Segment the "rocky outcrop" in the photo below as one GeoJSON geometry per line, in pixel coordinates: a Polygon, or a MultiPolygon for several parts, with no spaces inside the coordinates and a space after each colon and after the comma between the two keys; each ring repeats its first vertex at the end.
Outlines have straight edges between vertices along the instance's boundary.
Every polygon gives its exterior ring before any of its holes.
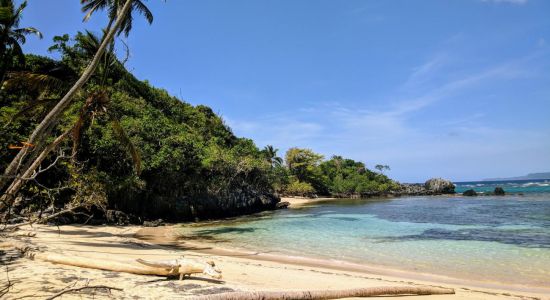
{"type": "Polygon", "coordinates": [[[477,194],[473,189],[469,189],[469,190],[464,191],[462,195],[465,196],[477,196],[477,194]]]}
{"type": "Polygon", "coordinates": [[[402,195],[420,196],[423,195],[431,195],[432,193],[427,190],[422,184],[402,184],[401,186],[401,190],[398,192],[402,195]]]}
{"type": "Polygon", "coordinates": [[[290,206],[290,202],[286,201],[283,201],[276,204],[276,206],[277,209],[285,209],[289,207],[290,206]]]}
{"type": "Polygon", "coordinates": [[[432,195],[451,194],[455,194],[455,185],[451,181],[440,178],[433,178],[422,184],[417,183],[413,184],[401,184],[400,190],[393,192],[393,195],[398,196],[419,196],[432,195]]]}
{"type": "Polygon", "coordinates": [[[494,190],[494,195],[500,196],[504,196],[505,194],[505,192],[503,188],[501,187],[496,187],[494,190]]]}
{"type": "Polygon", "coordinates": [[[432,178],[425,182],[424,186],[426,190],[430,191],[436,194],[454,194],[455,192],[455,186],[451,181],[440,178],[432,178]]]}

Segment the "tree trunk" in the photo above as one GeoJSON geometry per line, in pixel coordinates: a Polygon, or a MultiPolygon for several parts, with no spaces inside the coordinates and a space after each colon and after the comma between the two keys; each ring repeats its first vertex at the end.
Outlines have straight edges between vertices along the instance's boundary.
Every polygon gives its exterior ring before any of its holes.
{"type": "Polygon", "coordinates": [[[71,128],[59,136],[41,152],[38,156],[27,169],[20,177],[16,177],[11,184],[0,198],[0,211],[6,210],[6,206],[12,204],[13,200],[26,180],[30,179],[34,172],[41,164],[48,155],[68,136],[71,131],[71,128]]]}
{"type": "Polygon", "coordinates": [[[359,288],[354,289],[336,290],[285,291],[266,291],[244,292],[233,292],[217,294],[197,296],[185,298],[191,300],[271,300],[288,299],[299,300],[306,299],[310,300],[325,299],[335,299],[357,297],[391,296],[420,295],[431,295],[454,294],[454,289],[427,287],[392,286],[385,287],[359,288]]]}
{"type": "MultiPolygon", "coordinates": [[[[27,251],[26,256],[32,259],[37,259],[53,263],[79,267],[96,269],[144,275],[171,276],[179,276],[181,280],[184,275],[199,274],[205,274],[217,279],[221,278],[221,271],[215,268],[214,263],[210,261],[202,261],[194,259],[181,258],[165,261],[149,261],[140,259],[132,260],[124,260],[102,259],[79,256],[71,255],[66,255],[54,253],[38,253],[27,251]]],[[[27,247],[23,243],[22,251],[26,251],[27,247]]]]}
{"type": "MultiPolygon", "coordinates": [[[[112,40],[132,6],[133,0],[127,0],[117,17],[117,20],[112,28],[107,33],[91,62],[84,71],[79,79],[67,93],[47,115],[35,129],[29,138],[27,142],[33,145],[42,136],[48,127],[55,124],[58,120],[60,115],[68,106],[77,92],[89,79],[97,67],[108,45],[112,40]]],[[[4,172],[4,176],[0,178],[0,190],[4,189],[7,180],[17,173],[19,168],[23,161],[25,156],[29,152],[29,147],[24,146],[13,159],[4,172]]],[[[25,173],[26,169],[22,172],[25,173]]]]}

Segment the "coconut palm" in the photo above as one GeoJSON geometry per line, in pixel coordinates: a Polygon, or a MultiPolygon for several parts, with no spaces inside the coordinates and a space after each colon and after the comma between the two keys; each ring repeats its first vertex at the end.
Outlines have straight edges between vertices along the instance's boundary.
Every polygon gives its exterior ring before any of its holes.
{"type": "Polygon", "coordinates": [[[281,166],[283,162],[282,158],[277,156],[277,153],[279,149],[274,148],[272,145],[268,145],[264,147],[263,151],[265,155],[267,160],[270,164],[272,167],[281,166]]]}
{"type": "Polygon", "coordinates": [[[115,137],[118,141],[125,149],[131,157],[134,164],[135,173],[139,175],[141,171],[141,156],[139,151],[133,144],[123,128],[118,117],[110,108],[110,98],[107,92],[103,91],[97,91],[90,94],[80,112],[79,117],[75,123],[61,134],[38,155],[22,175],[14,180],[7,189],[2,197],[0,197],[1,202],[6,202],[17,194],[27,180],[36,177],[36,171],[51,152],[57,148],[67,137],[72,136],[73,141],[72,154],[73,159],[75,159],[79,146],[82,132],[90,126],[95,119],[101,118],[105,118],[112,129],[115,137]]]}
{"type": "MultiPolygon", "coordinates": [[[[107,10],[110,20],[106,30],[109,30],[116,17],[118,9],[120,9],[124,3],[124,1],[118,0],[81,0],[82,7],[82,11],[86,13],[83,21],[88,21],[95,12],[102,10],[107,10]]],[[[153,21],[153,15],[151,11],[144,5],[143,1],[138,0],[134,0],[132,9],[125,19],[123,23],[119,29],[119,34],[123,32],[128,36],[132,28],[133,19],[132,15],[132,11],[135,11],[141,14],[145,17],[150,25],[153,21]]]]}
{"type": "Polygon", "coordinates": [[[42,39],[42,34],[36,28],[32,27],[18,28],[24,10],[28,1],[24,1],[20,6],[16,8],[12,0],[0,0],[0,88],[4,80],[5,74],[12,63],[13,59],[17,59],[18,63],[24,63],[24,57],[21,45],[26,42],[26,36],[33,33],[42,39]]]}
{"type": "MultiPolygon", "coordinates": [[[[46,116],[34,130],[27,141],[26,145],[35,145],[34,151],[40,151],[45,147],[42,142],[47,138],[48,130],[55,126],[61,115],[69,105],[78,91],[80,90],[93,74],[97,68],[107,48],[113,40],[115,35],[121,33],[121,28],[128,32],[127,24],[131,24],[131,9],[137,6],[139,10],[144,8],[140,5],[136,6],[136,2],[144,3],[138,0],[108,0],[104,6],[95,8],[90,14],[101,9],[109,9],[110,12],[117,12],[110,14],[109,24],[98,49],[93,58],[78,80],[65,95],[46,116]]],[[[20,171],[20,173],[27,173],[27,170],[19,170],[24,161],[26,155],[29,151],[30,147],[25,145],[17,154],[10,163],[4,172],[4,176],[0,177],[0,190],[3,189],[8,179],[12,178],[20,171]]],[[[90,1],[80,0],[84,5],[90,1]]]]}
{"type": "MultiPolygon", "coordinates": [[[[94,119],[99,118],[106,118],[111,126],[115,136],[121,145],[125,148],[132,158],[136,173],[139,174],[141,170],[141,157],[139,152],[129,138],[121,125],[118,117],[110,108],[110,99],[107,86],[103,86],[99,91],[90,92],[80,112],[79,117],[72,127],[61,134],[40,153],[25,170],[20,177],[15,178],[7,189],[2,197],[0,197],[1,202],[6,202],[15,196],[23,186],[26,180],[36,175],[36,171],[51,152],[61,144],[67,137],[72,136],[73,142],[72,156],[74,159],[80,145],[81,133],[89,127],[94,119]]],[[[78,34],[76,39],[78,43],[78,46],[85,56],[93,56],[96,52],[100,45],[99,37],[91,32],[87,31],[83,34],[78,34]]],[[[111,43],[104,55],[99,73],[102,86],[108,73],[109,67],[119,62],[114,53],[114,43],[111,43]]],[[[39,75],[26,73],[18,75],[28,79],[22,82],[32,87],[35,84],[33,79],[39,75]]],[[[45,84],[43,86],[48,87],[48,82],[51,81],[55,82],[60,79],[49,78],[49,80],[37,81],[45,84]]],[[[29,108],[24,108],[16,117],[28,112],[29,108]]],[[[34,108],[36,103],[32,103],[29,107],[34,108]]],[[[11,83],[12,78],[8,83],[11,83]]]]}

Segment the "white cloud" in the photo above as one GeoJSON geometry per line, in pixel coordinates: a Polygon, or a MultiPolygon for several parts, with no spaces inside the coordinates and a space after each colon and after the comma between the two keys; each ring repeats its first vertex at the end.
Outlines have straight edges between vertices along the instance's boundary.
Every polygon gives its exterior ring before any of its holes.
{"type": "Polygon", "coordinates": [[[382,108],[359,107],[337,102],[314,103],[310,106],[244,121],[228,121],[238,135],[251,137],[261,146],[273,144],[283,152],[293,146],[313,148],[325,155],[339,154],[364,161],[369,165],[384,163],[393,167],[392,175],[404,181],[416,181],[421,173],[449,177],[453,179],[472,179],[510,173],[511,169],[518,170],[550,165],[550,158],[537,162],[533,159],[524,159],[519,156],[525,153],[539,158],[541,150],[550,149],[550,132],[528,132],[499,128],[484,125],[485,113],[476,111],[441,120],[433,119],[431,124],[419,124],[411,122],[411,118],[432,105],[461,95],[485,84],[532,76],[532,70],[527,68],[538,55],[533,55],[472,72],[466,72],[461,65],[455,65],[449,55],[437,55],[413,70],[403,85],[395,89],[397,95],[390,98],[382,108]],[[461,72],[447,72],[454,67],[461,72]],[[490,170],[494,173],[483,173],[484,169],[490,170]]]}

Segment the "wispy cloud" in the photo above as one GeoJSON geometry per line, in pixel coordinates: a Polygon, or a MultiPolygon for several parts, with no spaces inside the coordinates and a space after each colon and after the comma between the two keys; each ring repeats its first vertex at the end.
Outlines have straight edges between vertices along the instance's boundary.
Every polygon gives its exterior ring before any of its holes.
{"type": "Polygon", "coordinates": [[[529,1],[527,0],[481,0],[484,2],[501,3],[515,4],[520,5],[526,4],[529,1]]]}
{"type": "MultiPolygon", "coordinates": [[[[368,164],[385,163],[392,165],[394,170],[399,170],[398,178],[405,180],[418,176],[418,168],[426,168],[422,172],[459,179],[452,173],[463,166],[471,168],[483,157],[493,165],[496,159],[508,159],[519,153],[531,153],[550,148],[550,132],[538,131],[529,132],[484,125],[485,112],[476,111],[448,118],[438,119],[434,116],[427,124],[413,121],[414,117],[428,108],[472,92],[488,84],[503,83],[521,78],[528,78],[538,72],[533,66],[540,57],[538,53],[483,68],[473,69],[463,66],[449,53],[439,53],[412,69],[403,84],[387,94],[387,101],[364,101],[363,103],[386,103],[381,107],[355,106],[348,103],[334,102],[315,103],[309,106],[244,121],[227,120],[238,134],[251,137],[260,145],[273,144],[283,151],[293,146],[310,147],[326,155],[341,154],[364,161],[368,164]],[[447,166],[442,173],[441,165],[447,166]]],[[[472,170],[472,176],[479,176],[479,170],[472,170]]],[[[514,160],[513,165],[518,168],[520,163],[514,160]]]]}

